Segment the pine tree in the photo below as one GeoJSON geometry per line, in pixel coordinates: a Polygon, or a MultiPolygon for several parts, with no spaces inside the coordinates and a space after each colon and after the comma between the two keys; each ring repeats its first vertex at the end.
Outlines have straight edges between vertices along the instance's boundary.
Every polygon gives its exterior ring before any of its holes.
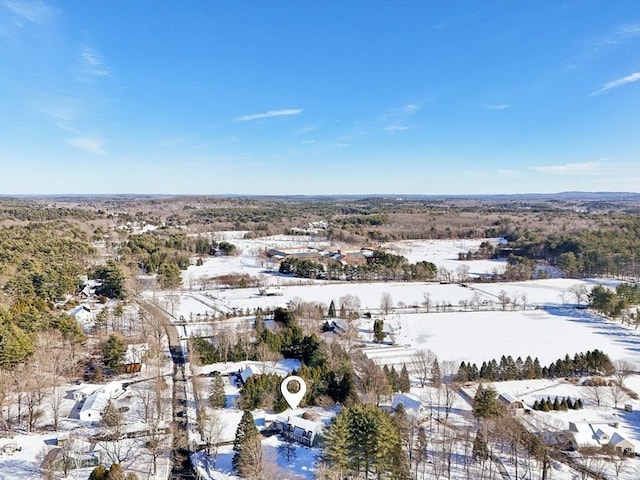
{"type": "Polygon", "coordinates": [[[211,385],[210,403],[213,408],[225,408],[226,404],[226,399],[223,381],[219,373],[215,373],[212,378],[211,385]]]}
{"type": "Polygon", "coordinates": [[[236,452],[232,460],[233,467],[242,475],[247,475],[256,469],[260,468],[262,462],[261,449],[260,434],[256,428],[254,418],[249,410],[245,410],[237,428],[233,446],[233,450],[236,452]]]}
{"type": "Polygon", "coordinates": [[[572,397],[568,397],[566,401],[567,409],[574,409],[574,403],[571,398],[572,397]]]}
{"type": "Polygon", "coordinates": [[[460,364],[456,377],[456,381],[459,382],[463,383],[469,381],[466,363],[464,361],[460,364]]]}
{"type": "Polygon", "coordinates": [[[331,318],[335,318],[336,316],[336,310],[334,301],[332,300],[329,307],[328,312],[328,317],[331,318]]]}
{"type": "Polygon", "coordinates": [[[94,468],[89,477],[89,480],[104,480],[106,479],[107,471],[105,466],[101,464],[94,468]]]}
{"type": "Polygon", "coordinates": [[[478,430],[475,437],[473,444],[472,457],[475,460],[480,460],[484,461],[488,459],[488,450],[486,441],[483,434],[482,434],[481,430],[478,430]]]}
{"type": "Polygon", "coordinates": [[[539,359],[536,357],[534,360],[533,368],[534,370],[534,378],[538,379],[543,377],[541,365],[539,359]]]}
{"type": "Polygon", "coordinates": [[[119,464],[115,463],[113,464],[112,464],[105,478],[105,480],[125,480],[125,473],[121,466],[119,464]]]}
{"type": "Polygon", "coordinates": [[[256,308],[255,317],[255,328],[257,336],[261,336],[260,335],[264,328],[264,315],[263,311],[261,307],[256,308]]]}
{"type": "Polygon", "coordinates": [[[441,385],[441,372],[437,358],[436,357],[433,361],[431,370],[432,378],[432,382],[434,387],[439,388],[441,385]]]}
{"type": "Polygon", "coordinates": [[[399,376],[395,368],[396,367],[392,365],[390,370],[389,371],[389,382],[392,388],[392,392],[397,392],[399,389],[399,376]]]}
{"type": "Polygon", "coordinates": [[[405,478],[408,471],[408,463],[402,447],[400,435],[397,427],[389,414],[372,404],[362,405],[358,404],[351,407],[346,407],[335,417],[326,432],[325,437],[325,459],[341,470],[342,474],[359,472],[367,477],[374,473],[380,478],[388,477],[393,478],[405,478]]]}
{"type": "Polygon", "coordinates": [[[583,408],[583,403],[581,399],[577,399],[577,400],[574,405],[574,409],[578,410],[583,408]]]}
{"type": "Polygon", "coordinates": [[[385,334],[383,330],[384,326],[384,323],[382,319],[378,319],[374,320],[373,328],[374,332],[374,341],[377,343],[381,343],[384,339],[386,334],[385,334]]]}
{"type": "Polygon", "coordinates": [[[475,395],[472,407],[474,417],[479,418],[492,418],[501,416],[503,412],[501,406],[497,400],[497,393],[495,389],[490,386],[486,388],[480,383],[475,395]]]}
{"type": "Polygon", "coordinates": [[[411,385],[409,376],[406,364],[403,364],[398,381],[398,388],[401,392],[405,393],[410,391],[411,385]]]}

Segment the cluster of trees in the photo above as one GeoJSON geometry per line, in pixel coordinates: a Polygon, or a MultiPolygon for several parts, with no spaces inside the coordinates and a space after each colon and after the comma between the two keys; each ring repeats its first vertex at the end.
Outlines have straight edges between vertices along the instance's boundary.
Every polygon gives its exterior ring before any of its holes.
{"type": "Polygon", "coordinates": [[[390,369],[387,365],[384,365],[383,370],[387,378],[392,391],[405,393],[410,391],[411,384],[406,364],[403,365],[399,374],[398,374],[393,364],[390,369]]]}
{"type": "Polygon", "coordinates": [[[287,404],[282,395],[280,388],[283,378],[275,374],[270,374],[264,373],[253,375],[248,378],[241,390],[239,404],[242,409],[247,410],[252,410],[260,408],[273,410],[277,412],[281,412],[287,409],[287,404]]]}
{"type": "Polygon", "coordinates": [[[66,294],[75,292],[78,287],[78,275],[84,272],[84,265],[93,251],[86,233],[64,222],[54,223],[32,223],[24,226],[18,225],[0,228],[0,285],[4,278],[3,289],[13,297],[25,296],[38,297],[48,301],[62,299],[66,294]]]}
{"type": "Polygon", "coordinates": [[[42,331],[58,331],[65,342],[73,345],[78,345],[84,342],[85,337],[82,329],[76,321],[65,313],[58,312],[53,309],[51,304],[38,297],[32,296],[23,296],[17,298],[9,308],[5,309],[0,305],[0,368],[11,369],[25,361],[34,353],[38,336],[42,331]]]}
{"type": "Polygon", "coordinates": [[[113,463],[108,469],[102,464],[94,468],[89,477],[89,480],[137,480],[138,476],[134,472],[125,473],[125,472],[121,465],[117,463],[113,463]]]}
{"type": "Polygon", "coordinates": [[[640,217],[628,215],[613,215],[607,218],[610,225],[600,225],[600,228],[582,229],[568,233],[555,233],[545,236],[527,231],[521,233],[511,232],[509,236],[510,246],[521,255],[533,260],[543,260],[559,267],[567,277],[592,276],[603,275],[640,277],[640,217]]]}
{"type": "MultiPolygon", "coordinates": [[[[614,318],[620,317],[629,306],[640,305],[640,284],[619,283],[614,291],[601,285],[594,286],[589,294],[589,306],[599,312],[607,316],[614,318]]],[[[637,316],[636,320],[640,319],[640,308],[636,313],[631,315],[637,316]]]]}
{"type": "Polygon", "coordinates": [[[340,478],[353,475],[359,478],[369,478],[374,474],[377,478],[402,479],[409,478],[409,466],[407,453],[403,448],[403,442],[398,424],[390,414],[376,406],[371,404],[358,404],[350,407],[343,408],[339,414],[335,416],[325,433],[325,460],[340,471],[340,478]]]}
{"type": "Polygon", "coordinates": [[[425,261],[410,264],[405,257],[376,250],[372,257],[368,257],[366,265],[343,265],[335,260],[329,258],[317,261],[292,257],[285,258],[280,264],[279,273],[290,274],[304,278],[319,278],[331,280],[364,281],[380,280],[407,281],[423,281],[435,279],[438,272],[436,267],[433,263],[425,261]]]}
{"type": "Polygon", "coordinates": [[[575,402],[569,397],[563,397],[560,399],[556,396],[552,403],[550,397],[540,400],[536,400],[532,406],[533,410],[542,411],[547,412],[553,410],[557,411],[560,410],[564,411],[572,409],[573,410],[578,410],[583,408],[583,403],[581,399],[577,399],[575,402]]]}
{"type": "Polygon", "coordinates": [[[502,356],[499,363],[495,359],[483,362],[479,370],[476,364],[461,362],[456,378],[460,382],[480,380],[497,381],[548,378],[554,378],[562,376],[576,376],[594,374],[611,374],[614,369],[611,359],[604,353],[596,349],[582,353],[576,353],[572,359],[568,354],[563,358],[553,362],[549,366],[541,367],[537,356],[533,361],[529,355],[523,362],[520,356],[514,361],[511,356],[502,356]]]}

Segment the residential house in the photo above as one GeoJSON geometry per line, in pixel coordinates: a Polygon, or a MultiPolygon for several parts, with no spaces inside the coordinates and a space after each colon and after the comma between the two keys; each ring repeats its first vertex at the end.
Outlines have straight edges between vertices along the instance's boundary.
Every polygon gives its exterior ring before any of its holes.
{"type": "Polygon", "coordinates": [[[85,399],[80,411],[79,416],[80,420],[84,422],[99,422],[103,412],[110,400],[115,399],[121,395],[124,391],[121,382],[114,381],[98,389],[88,396],[85,399]]]}
{"type": "Polygon", "coordinates": [[[83,327],[88,325],[93,322],[93,315],[88,305],[82,304],[72,310],[69,314],[72,318],[78,322],[83,327]]]}
{"type": "Polygon", "coordinates": [[[283,437],[297,442],[303,445],[310,447],[314,446],[317,442],[321,435],[323,426],[322,423],[309,420],[296,416],[287,416],[281,415],[276,418],[273,426],[278,430],[283,437]]]}
{"type": "Polygon", "coordinates": [[[570,422],[567,433],[569,438],[571,448],[576,449],[582,448],[612,446],[618,453],[623,454],[631,455],[635,454],[636,448],[635,444],[624,437],[621,433],[617,431],[618,423],[610,424],[608,423],[570,422]]]}

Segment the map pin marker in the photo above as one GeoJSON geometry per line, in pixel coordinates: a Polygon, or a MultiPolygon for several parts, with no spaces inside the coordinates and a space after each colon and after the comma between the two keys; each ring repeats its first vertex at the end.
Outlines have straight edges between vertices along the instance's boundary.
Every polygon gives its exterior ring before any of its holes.
{"type": "Polygon", "coordinates": [[[295,409],[299,404],[304,396],[306,392],[306,385],[303,379],[298,376],[288,376],[281,384],[281,392],[285,400],[291,409],[295,409]],[[288,390],[287,385],[292,381],[296,381],[299,385],[299,391],[294,393],[288,390]]]}

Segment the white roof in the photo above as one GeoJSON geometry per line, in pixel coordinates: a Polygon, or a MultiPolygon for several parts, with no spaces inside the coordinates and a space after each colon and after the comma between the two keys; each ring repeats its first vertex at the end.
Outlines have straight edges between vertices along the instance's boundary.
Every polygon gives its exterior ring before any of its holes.
{"type": "Polygon", "coordinates": [[[286,424],[291,425],[295,428],[299,428],[305,431],[309,431],[316,432],[322,427],[322,424],[296,416],[289,416],[281,415],[277,417],[277,421],[286,424]]]}
{"type": "Polygon", "coordinates": [[[499,398],[500,398],[509,404],[511,404],[515,402],[517,402],[521,401],[508,393],[504,392],[502,393],[500,393],[499,398]]]}
{"type": "Polygon", "coordinates": [[[74,391],[75,394],[77,392],[82,394],[88,396],[99,390],[104,387],[101,386],[103,385],[97,385],[87,384],[74,391]]]}
{"type": "Polygon", "coordinates": [[[81,408],[81,414],[88,411],[102,412],[106,407],[110,399],[109,395],[100,390],[95,392],[88,396],[81,408]]]}
{"type": "Polygon", "coordinates": [[[243,382],[245,382],[253,375],[261,374],[262,372],[259,366],[253,365],[249,365],[244,369],[242,370],[241,375],[240,373],[243,382]]]}
{"type": "Polygon", "coordinates": [[[393,400],[392,404],[392,408],[395,409],[401,404],[402,404],[406,412],[414,415],[418,413],[423,403],[418,398],[402,393],[396,395],[393,400]]]}

